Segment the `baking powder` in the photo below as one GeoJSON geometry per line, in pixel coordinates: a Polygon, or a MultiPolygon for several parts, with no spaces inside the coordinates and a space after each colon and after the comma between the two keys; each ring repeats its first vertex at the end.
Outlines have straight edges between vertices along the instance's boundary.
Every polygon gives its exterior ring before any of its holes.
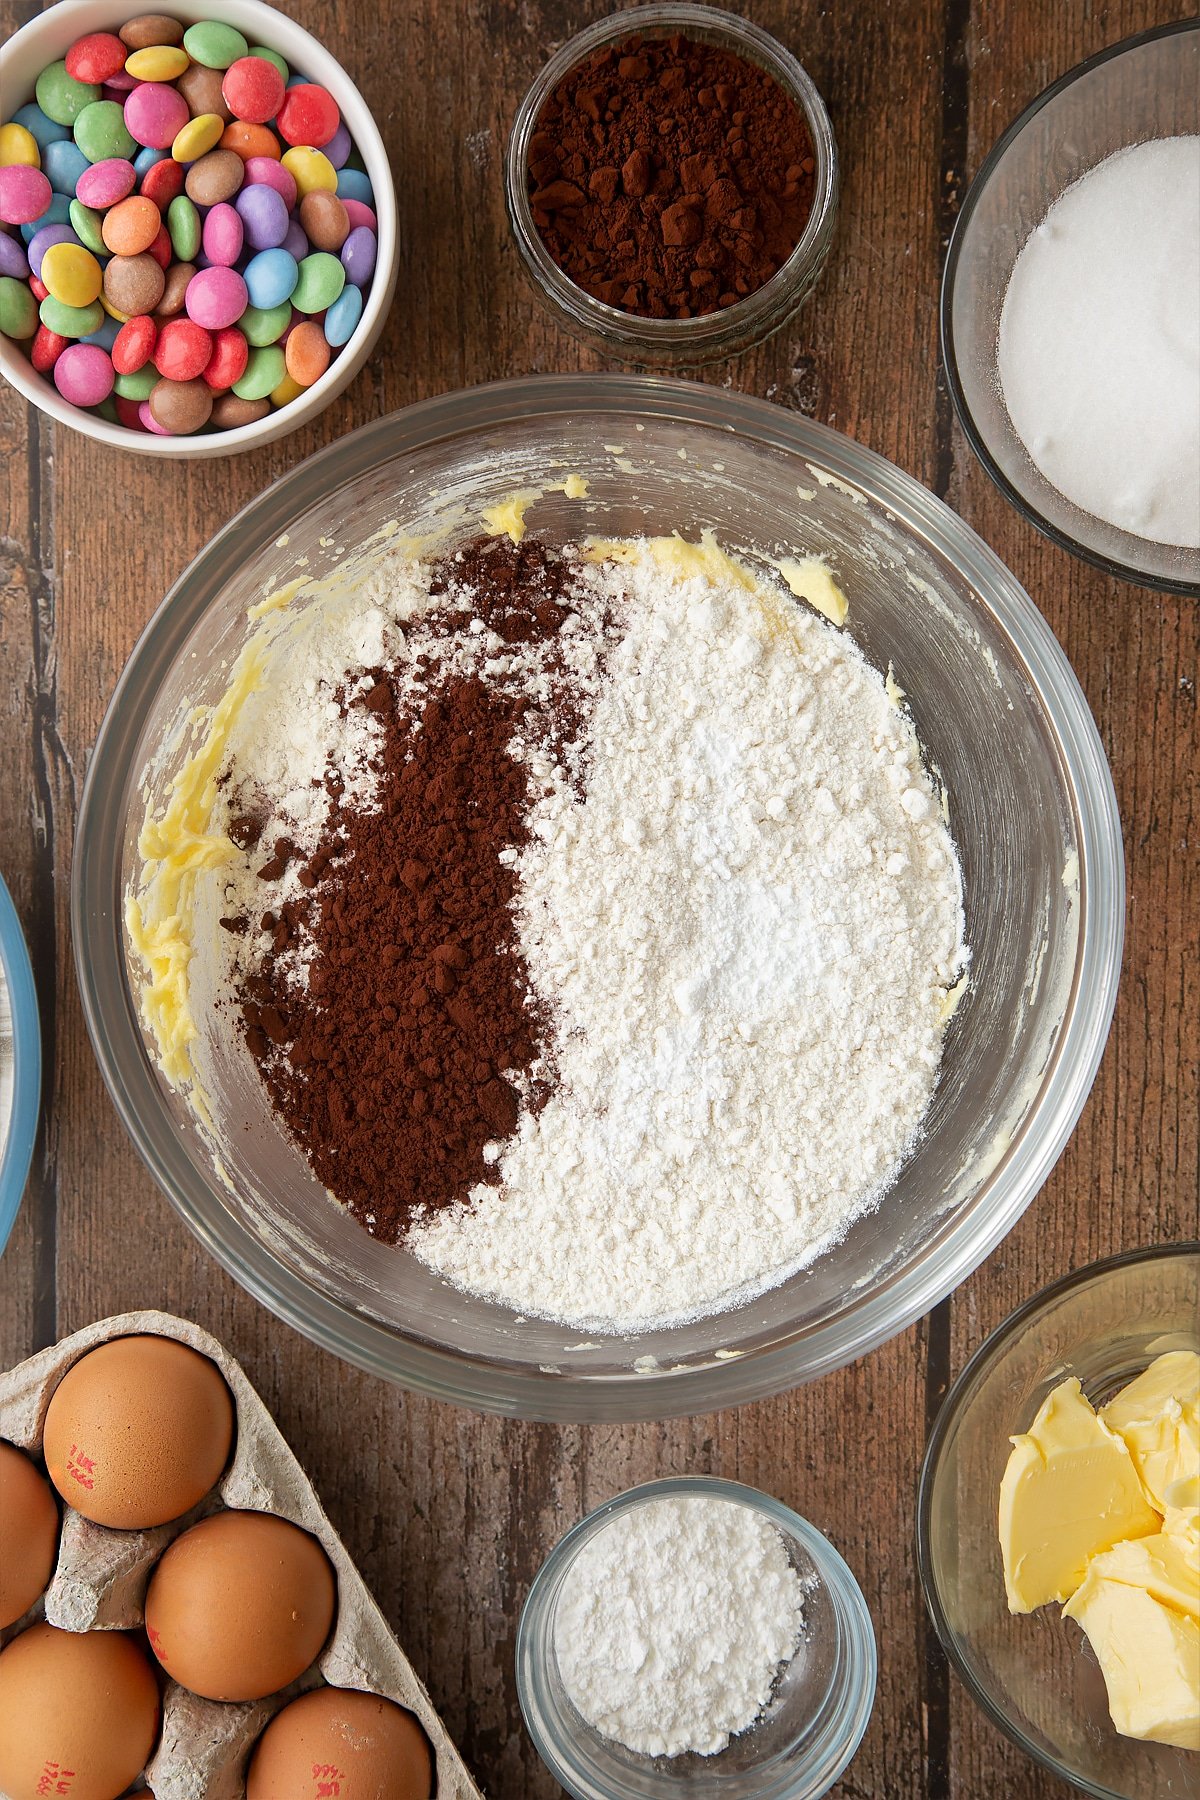
{"type": "Polygon", "coordinates": [[[778,1530],[750,1508],[725,1499],[697,1495],[655,1499],[618,1515],[585,1546],[567,1573],[555,1613],[553,1648],[570,1699],[596,1731],[646,1755],[715,1754],[754,1723],[768,1703],[780,1669],[793,1657],[802,1632],[803,1587],[778,1530]]]}

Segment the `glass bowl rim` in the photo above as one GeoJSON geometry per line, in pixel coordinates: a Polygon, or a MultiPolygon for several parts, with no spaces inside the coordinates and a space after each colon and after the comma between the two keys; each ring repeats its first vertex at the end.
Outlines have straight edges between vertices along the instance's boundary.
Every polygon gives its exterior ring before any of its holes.
{"type": "Polygon", "coordinates": [[[964,1406],[968,1391],[980,1373],[1000,1355],[1013,1337],[1057,1299],[1116,1270],[1150,1262],[1200,1257],[1200,1240],[1185,1239],[1171,1244],[1142,1246],[1085,1264],[1039,1289],[1004,1318],[977,1347],[947,1391],[930,1432],[919,1475],[916,1512],[917,1565],[926,1606],[943,1650],[973,1702],[997,1729],[1042,1768],[1096,1800],[1125,1800],[1116,1790],[1095,1785],[1029,1739],[1013,1719],[997,1705],[960,1652],[944,1610],[934,1573],[931,1546],[931,1519],[934,1490],[946,1441],[964,1406]]]}
{"type": "Polygon", "coordinates": [[[79,808],[72,870],[71,917],[75,962],[85,1020],[106,1086],[131,1138],[164,1193],[210,1254],[261,1303],[307,1337],[369,1372],[454,1403],[540,1420],[657,1419],[765,1397],[838,1368],[886,1341],[941,1299],[985,1258],[1030,1204],[1064,1147],[1087,1098],[1106,1042],[1118,985],[1124,916],[1125,862],[1115,792],[1100,736],[1068,658],[1030,598],[992,550],[952,511],[905,472],[842,434],[759,399],[689,380],[620,373],[522,377],[439,395],[366,424],[302,462],[257,495],[211,538],[173,584],[147,624],[123,668],[94,742],[79,808]],[[814,458],[897,516],[906,530],[957,569],[1012,643],[1036,693],[1063,764],[1078,838],[1080,930],[1067,1013],[1022,1126],[967,1208],[951,1215],[922,1253],[818,1323],[781,1330],[768,1343],[718,1363],[590,1376],[482,1359],[413,1333],[402,1335],[320,1293],[272,1255],[246,1227],[213,1208],[211,1185],[177,1148],[124,975],[124,945],[111,864],[119,849],[92,820],[108,804],[115,773],[130,780],[129,761],[158,686],[183,642],[220,589],[206,592],[207,571],[234,540],[243,558],[269,546],[315,500],[391,457],[484,428],[619,411],[741,436],[757,447],[814,458]],[[109,958],[121,1003],[106,1014],[95,973],[109,958]]]}
{"type": "Polygon", "coordinates": [[[774,36],[749,19],[703,0],[648,0],[625,11],[602,16],[567,39],[547,60],[522,95],[505,143],[503,174],[506,209],[518,252],[541,297],[569,329],[584,329],[611,346],[614,354],[653,357],[731,355],[769,335],[790,316],[789,295],[800,286],[798,305],[807,295],[806,279],[813,268],[819,276],[836,217],[840,188],[840,167],[835,136],[824,100],[803,63],[774,36]],[[766,283],[727,309],[685,320],[648,318],[613,307],[587,293],[551,258],[534,223],[525,178],[524,151],[552,89],[592,48],[644,31],[657,35],[689,25],[725,35],[732,44],[752,47],[777,82],[797,100],[809,129],[816,159],[813,203],[803,232],[784,263],[766,283]]]}
{"type": "MultiPolygon", "coordinates": [[[[855,1685],[853,1701],[840,1716],[848,1725],[826,1747],[820,1775],[828,1783],[818,1791],[824,1794],[848,1767],[861,1744],[873,1713],[878,1681],[878,1649],[873,1618],[858,1579],[828,1535],[766,1490],[718,1476],[692,1474],[657,1478],[622,1491],[584,1515],[557,1540],[537,1570],[518,1615],[514,1660],[518,1699],[528,1732],[545,1763],[547,1747],[553,1751],[555,1762],[546,1764],[558,1780],[563,1779],[560,1745],[545,1746],[540,1707],[536,1726],[531,1717],[530,1682],[545,1681],[545,1667],[531,1639],[531,1613],[548,1604],[545,1595],[562,1581],[581,1552],[612,1520],[660,1499],[698,1497],[721,1499],[747,1508],[804,1548],[830,1592],[844,1633],[843,1653],[848,1656],[855,1685]]],[[[785,1800],[790,1789],[780,1789],[775,1800],[785,1800]]]]}
{"type": "Polygon", "coordinates": [[[42,1049],[38,1001],[30,953],[18,913],[4,879],[0,875],[0,979],[7,985],[13,1050],[13,1086],[6,1134],[0,1145],[0,1257],[5,1247],[20,1207],[31,1166],[40,1117],[42,1049]]]}
{"type": "Polygon", "coordinates": [[[955,411],[969,446],[999,491],[1021,516],[1057,545],[1108,575],[1152,591],[1193,596],[1200,595],[1200,582],[1151,572],[1133,563],[1126,563],[1091,548],[1046,518],[1013,484],[997,462],[971,411],[960,374],[952,321],[955,285],[969,223],[993,176],[1012,144],[1042,109],[1072,85],[1109,62],[1148,43],[1200,29],[1200,17],[1192,16],[1162,24],[1126,37],[1077,63],[1036,95],[1002,133],[980,164],[957,216],[946,255],[940,291],[939,326],[942,362],[955,411]]]}

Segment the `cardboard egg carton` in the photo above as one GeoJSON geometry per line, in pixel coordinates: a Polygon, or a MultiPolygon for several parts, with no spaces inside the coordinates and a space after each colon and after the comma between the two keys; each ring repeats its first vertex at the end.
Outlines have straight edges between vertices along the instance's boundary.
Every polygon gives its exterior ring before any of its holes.
{"type": "Polygon", "coordinates": [[[60,1379],[84,1353],[113,1338],[144,1333],[173,1337],[211,1359],[220,1368],[236,1405],[236,1440],[231,1462],[217,1487],[192,1511],[167,1525],[138,1533],[95,1526],[63,1502],[63,1524],[56,1570],[46,1594],[30,1614],[0,1638],[4,1643],[43,1614],[51,1624],[73,1631],[141,1628],[145,1593],[154,1564],[170,1542],[199,1519],[224,1508],[269,1511],[298,1525],[320,1540],[337,1574],[338,1602],[333,1630],[316,1664],[292,1686],[258,1703],[222,1703],[205,1700],[169,1681],[164,1695],[162,1736],[144,1775],[157,1800],[244,1800],[249,1753],[269,1720],[290,1699],[324,1681],[333,1686],[364,1689],[385,1696],[411,1711],[421,1723],[435,1754],[437,1800],[483,1800],[434,1708],[323,1510],[306,1475],[244,1371],[216,1340],[190,1322],[158,1311],[128,1313],[97,1322],[0,1375],[0,1437],[40,1457],[46,1408],[60,1379]]]}

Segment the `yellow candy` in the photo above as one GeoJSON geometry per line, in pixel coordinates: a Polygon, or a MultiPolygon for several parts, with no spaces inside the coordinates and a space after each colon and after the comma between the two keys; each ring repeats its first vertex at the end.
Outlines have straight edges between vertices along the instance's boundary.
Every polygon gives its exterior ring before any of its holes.
{"type": "Polygon", "coordinates": [[[224,122],[218,114],[199,114],[183,126],[172,143],[171,153],[174,160],[181,163],[190,163],[204,155],[217,145],[225,128],[224,122]]]}
{"type": "Polygon", "coordinates": [[[285,406],[307,390],[286,373],[281,381],[269,396],[272,405],[277,408],[285,406]]]}
{"type": "Polygon", "coordinates": [[[337,172],[327,157],[319,150],[307,147],[294,147],[286,152],[281,159],[282,166],[289,171],[295,180],[300,199],[314,191],[336,192],[337,172]]]}
{"type": "Polygon", "coordinates": [[[126,60],[124,72],[140,81],[159,82],[171,82],[183,74],[190,64],[190,58],[187,52],[180,47],[165,45],[154,45],[133,52],[126,60]]]}
{"type": "Polygon", "coordinates": [[[100,296],[103,276],[100,264],[94,255],[82,246],[65,242],[52,245],[43,255],[40,278],[53,297],[65,305],[80,308],[90,305],[100,296]]]}
{"type": "Polygon", "coordinates": [[[25,166],[40,168],[40,151],[36,140],[26,127],[14,122],[0,126],[0,166],[25,166]]]}

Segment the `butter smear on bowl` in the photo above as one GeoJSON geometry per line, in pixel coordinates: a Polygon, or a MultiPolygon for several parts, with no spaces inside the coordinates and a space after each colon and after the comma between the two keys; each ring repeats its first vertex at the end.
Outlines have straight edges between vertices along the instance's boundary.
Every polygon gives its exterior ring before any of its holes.
{"type": "Polygon", "coordinates": [[[1200,1751],[1200,1354],[1190,1351],[1166,1352],[1096,1413],[1073,1376],[1051,1391],[1027,1432],[1015,1436],[999,1493],[999,1533],[1010,1612],[1028,1612],[1055,1600],[1085,1631],[1104,1676],[1113,1723],[1121,1735],[1200,1751]]]}

